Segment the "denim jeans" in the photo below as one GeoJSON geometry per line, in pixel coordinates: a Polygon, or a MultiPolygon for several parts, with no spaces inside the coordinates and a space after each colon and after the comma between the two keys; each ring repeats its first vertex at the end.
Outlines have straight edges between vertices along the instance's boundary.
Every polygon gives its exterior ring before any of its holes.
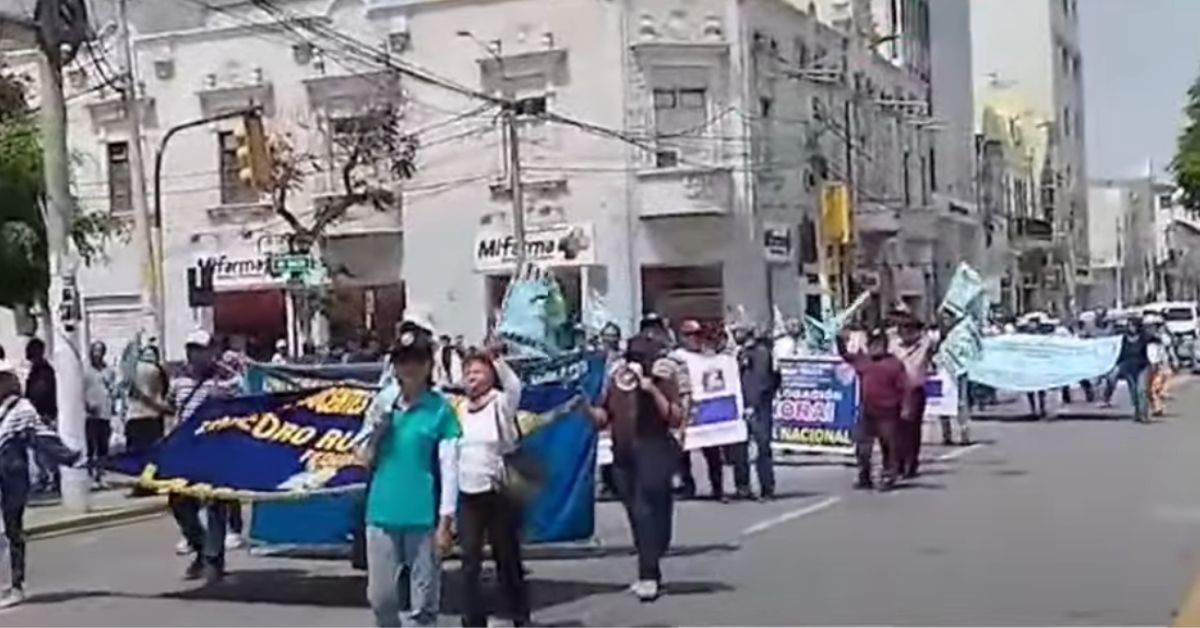
{"type": "Polygon", "coordinates": [[[0,473],[0,513],[3,517],[4,534],[9,546],[11,574],[11,583],[13,587],[20,588],[24,587],[26,567],[26,543],[24,531],[23,518],[30,490],[29,475],[23,472],[11,473],[0,473]]]}
{"type": "Polygon", "coordinates": [[[368,525],[366,529],[367,575],[367,596],[373,612],[376,626],[387,627],[402,626],[401,614],[402,610],[415,626],[436,626],[440,604],[441,567],[435,546],[434,529],[391,529],[368,525]],[[401,589],[406,575],[408,580],[407,596],[403,596],[401,589]]]}
{"type": "Polygon", "coordinates": [[[198,498],[175,494],[168,498],[169,506],[181,532],[196,556],[208,564],[224,569],[225,540],[228,502],[219,500],[203,501],[198,498]],[[201,524],[200,515],[201,508],[205,510],[205,522],[201,524]]]}
{"type": "Polygon", "coordinates": [[[773,453],[771,446],[773,435],[773,424],[772,405],[769,401],[754,408],[749,421],[750,436],[753,440],[757,451],[755,465],[762,496],[773,496],[775,492],[775,483],[773,453]]]}
{"type": "Polygon", "coordinates": [[[638,580],[661,581],[660,561],[670,546],[673,523],[673,500],[671,481],[680,456],[679,448],[670,436],[659,439],[647,439],[634,444],[630,459],[619,461],[613,465],[613,476],[618,494],[626,511],[638,557],[638,580]]]}
{"type": "Polygon", "coordinates": [[[1126,382],[1129,392],[1134,412],[1134,421],[1148,421],[1148,380],[1149,368],[1143,368],[1139,370],[1129,369],[1123,369],[1118,372],[1118,379],[1126,382]]]}

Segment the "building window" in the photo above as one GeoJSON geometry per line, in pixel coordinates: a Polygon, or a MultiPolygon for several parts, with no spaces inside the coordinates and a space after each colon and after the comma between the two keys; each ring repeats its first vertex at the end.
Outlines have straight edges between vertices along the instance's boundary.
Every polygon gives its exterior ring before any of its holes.
{"type": "Polygon", "coordinates": [[[675,322],[690,318],[697,319],[703,322],[719,322],[725,317],[723,267],[720,263],[712,265],[669,266],[642,265],[640,269],[641,281],[641,296],[643,311],[655,312],[675,322]]]}
{"type": "Polygon", "coordinates": [[[697,153],[703,152],[703,142],[697,142],[698,137],[705,135],[707,120],[708,94],[705,88],[672,88],[668,89],[656,89],[652,92],[655,115],[655,132],[658,139],[658,149],[656,153],[656,164],[660,167],[675,167],[671,163],[678,165],[680,154],[697,153]],[[673,157],[666,154],[674,153],[673,157]]]}
{"type": "Polygon", "coordinates": [[[240,179],[236,153],[237,149],[237,140],[233,131],[223,131],[218,134],[219,154],[220,188],[220,199],[222,204],[245,204],[259,201],[259,194],[254,188],[240,179]]]}
{"type": "Polygon", "coordinates": [[[769,97],[760,97],[760,116],[765,120],[771,118],[773,107],[773,99],[769,97]]]}
{"type": "Polygon", "coordinates": [[[935,192],[938,191],[937,169],[936,154],[936,150],[934,147],[930,147],[929,152],[929,163],[930,189],[935,192]]]}
{"type": "Polygon", "coordinates": [[[385,162],[396,145],[396,118],[394,110],[390,107],[379,107],[358,114],[332,117],[328,121],[328,127],[331,153],[330,157],[334,167],[341,167],[355,151],[360,151],[362,163],[377,163],[376,176],[385,180],[391,178],[385,162]]]}
{"type": "Polygon", "coordinates": [[[114,214],[126,214],[132,211],[132,201],[131,174],[129,158],[129,146],[127,142],[111,142],[107,146],[108,188],[110,207],[110,212],[114,214]]]}
{"type": "Polygon", "coordinates": [[[1063,118],[1062,125],[1064,137],[1070,137],[1073,129],[1071,121],[1071,114],[1070,107],[1066,106],[1063,110],[1063,118]]]}
{"type": "Polygon", "coordinates": [[[799,38],[796,38],[794,44],[795,48],[796,60],[798,67],[803,68],[807,67],[809,60],[809,51],[807,46],[803,39],[799,38]]]}

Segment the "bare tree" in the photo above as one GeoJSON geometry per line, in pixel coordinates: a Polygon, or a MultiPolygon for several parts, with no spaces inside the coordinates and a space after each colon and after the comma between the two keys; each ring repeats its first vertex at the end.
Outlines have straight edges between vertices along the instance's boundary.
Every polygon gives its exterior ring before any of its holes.
{"type": "Polygon", "coordinates": [[[400,133],[395,108],[388,105],[373,108],[364,115],[328,120],[327,135],[337,150],[331,163],[325,157],[297,148],[296,136],[289,132],[274,134],[268,139],[272,160],[271,184],[269,191],[272,210],[290,226],[293,249],[298,252],[309,252],[315,243],[323,238],[328,227],[343,219],[353,206],[370,206],[379,211],[399,210],[400,196],[396,188],[400,182],[412,178],[416,171],[415,162],[419,144],[416,137],[400,133]],[[293,194],[303,189],[310,177],[322,175],[330,168],[334,170],[342,189],[340,194],[317,204],[310,223],[305,224],[289,204],[293,194]]]}

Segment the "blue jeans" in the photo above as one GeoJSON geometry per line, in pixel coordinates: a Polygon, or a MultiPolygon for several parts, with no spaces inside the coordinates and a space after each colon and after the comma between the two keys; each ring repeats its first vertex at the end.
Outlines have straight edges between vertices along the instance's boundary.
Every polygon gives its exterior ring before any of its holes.
{"type": "Polygon", "coordinates": [[[376,627],[402,627],[401,612],[405,611],[414,626],[436,626],[440,604],[441,566],[436,551],[434,529],[392,529],[368,525],[366,531],[367,573],[367,596],[374,615],[376,627]],[[406,575],[408,579],[407,601],[403,600],[401,587],[406,575]]]}
{"type": "Polygon", "coordinates": [[[1149,368],[1143,368],[1139,370],[1123,369],[1118,372],[1118,380],[1126,381],[1133,406],[1134,414],[1133,418],[1137,421],[1148,421],[1148,382],[1149,368]]]}
{"type": "Polygon", "coordinates": [[[775,492],[775,478],[773,464],[773,452],[771,446],[773,435],[773,426],[772,403],[768,401],[755,407],[749,421],[750,436],[756,445],[757,454],[755,463],[756,471],[759,481],[761,494],[766,497],[773,496],[775,492]]]}
{"type": "Polygon", "coordinates": [[[680,449],[669,436],[635,442],[628,459],[618,459],[613,466],[613,476],[617,492],[627,513],[638,560],[638,579],[660,582],[662,578],[660,562],[670,546],[673,529],[673,508],[672,477],[680,456],[680,449]]]}
{"type": "Polygon", "coordinates": [[[181,532],[196,556],[207,564],[224,569],[225,540],[228,502],[219,500],[211,500],[203,501],[198,498],[176,494],[171,494],[168,499],[168,503],[181,532]],[[200,509],[206,509],[205,520],[202,525],[200,518],[200,509]]]}

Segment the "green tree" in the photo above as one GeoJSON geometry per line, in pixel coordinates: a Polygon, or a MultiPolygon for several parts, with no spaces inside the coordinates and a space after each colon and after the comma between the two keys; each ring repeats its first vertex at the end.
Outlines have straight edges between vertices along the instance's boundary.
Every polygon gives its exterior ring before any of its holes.
{"type": "MultiPolygon", "coordinates": [[[[45,194],[40,136],[36,113],[27,104],[28,79],[10,74],[0,74],[0,270],[0,306],[15,307],[44,303],[49,285],[49,267],[44,209],[45,194]]],[[[125,226],[105,212],[79,213],[71,225],[71,239],[76,251],[85,263],[91,263],[100,257],[108,240],[122,233],[125,226]]]]}
{"type": "Polygon", "coordinates": [[[44,221],[41,209],[44,190],[41,150],[35,116],[28,108],[25,97],[26,83],[19,77],[4,74],[0,79],[0,269],[0,305],[10,307],[27,305],[43,301],[49,284],[49,273],[44,221]]]}
{"type": "Polygon", "coordinates": [[[1187,103],[1184,109],[1187,121],[1183,130],[1177,140],[1176,153],[1170,165],[1171,170],[1175,177],[1176,183],[1182,193],[1182,201],[1185,207],[1193,211],[1200,211],[1200,78],[1197,78],[1187,92],[1187,103]]]}

